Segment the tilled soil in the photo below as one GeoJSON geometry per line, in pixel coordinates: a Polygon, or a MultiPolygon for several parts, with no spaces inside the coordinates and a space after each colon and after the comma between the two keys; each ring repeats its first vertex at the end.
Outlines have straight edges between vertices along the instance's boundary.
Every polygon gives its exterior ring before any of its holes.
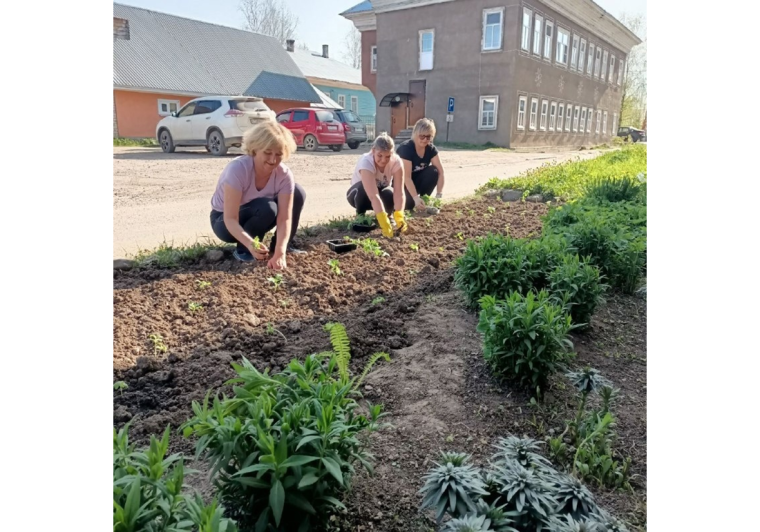
{"type": "MultiPolygon", "coordinates": [[[[114,394],[114,421],[117,426],[132,418],[131,438],[142,443],[171,424],[175,429],[191,415],[190,401],[203,399],[207,391],[223,389],[223,383],[234,375],[229,363],[244,356],[260,369],[280,369],[292,358],[330,349],[329,336],[321,329],[328,320],[344,323],[351,340],[353,371],[360,372],[370,354],[383,350],[391,353],[392,363],[380,363],[364,382],[363,394],[373,403],[383,403],[392,426],[370,436],[370,450],[376,456],[374,478],[359,473],[346,500],[348,511],[331,522],[334,528],[349,531],[420,531],[432,529],[431,517],[419,511],[421,479],[441,449],[471,452],[476,463],[484,463],[498,437],[514,434],[545,440],[561,431],[575,409],[575,400],[562,376],[556,376],[542,406],[531,405],[528,396],[492,378],[483,360],[481,340],[475,330],[477,315],[466,310],[452,283],[451,261],[465,245],[456,235],[471,237],[510,226],[510,234],[517,237],[540,232],[540,216],[547,208],[540,204],[508,204],[481,199],[448,207],[427,226],[422,217],[412,221],[414,234],[392,243],[372,233],[390,256],[376,259],[357,250],[339,258],[344,277],[332,276],[326,262],[335,255],[320,241],[345,234],[335,230],[304,242],[310,254],[290,259],[283,287],[275,292],[266,280],[272,274],[262,267],[231,263],[201,264],[178,271],[146,271],[115,274],[114,379],[125,380],[130,387],[114,394]],[[148,334],[162,333],[169,348],[167,355],[152,355],[148,334]],[[204,310],[191,314],[187,309],[188,300],[202,302],[204,310]],[[194,286],[197,279],[210,280],[213,286],[202,291],[194,286]],[[280,333],[266,334],[265,323],[271,323],[280,333]],[[419,252],[411,251],[409,243],[419,243],[419,252]],[[385,301],[371,304],[380,293],[385,301]],[[281,300],[290,299],[292,304],[282,307],[281,300]]],[[[618,418],[618,449],[633,458],[634,492],[629,494],[589,486],[601,504],[638,526],[646,521],[646,307],[643,299],[614,295],[596,313],[588,330],[574,335],[578,366],[591,364],[623,391],[615,411],[618,418]]],[[[174,435],[171,450],[192,453],[192,442],[174,435]]],[[[189,479],[204,495],[212,492],[207,479],[202,475],[189,479]]]]}

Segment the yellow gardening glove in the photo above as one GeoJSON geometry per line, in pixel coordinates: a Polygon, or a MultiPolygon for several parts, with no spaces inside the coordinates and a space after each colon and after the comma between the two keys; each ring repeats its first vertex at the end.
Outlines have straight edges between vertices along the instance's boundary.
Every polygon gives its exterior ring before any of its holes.
{"type": "Polygon", "coordinates": [[[392,214],[396,223],[397,229],[401,234],[406,233],[408,229],[408,225],[405,220],[404,215],[402,211],[396,211],[392,214]]]}
{"type": "Polygon", "coordinates": [[[393,232],[388,215],[388,214],[384,212],[376,213],[376,218],[381,229],[383,236],[390,238],[394,236],[393,232]]]}

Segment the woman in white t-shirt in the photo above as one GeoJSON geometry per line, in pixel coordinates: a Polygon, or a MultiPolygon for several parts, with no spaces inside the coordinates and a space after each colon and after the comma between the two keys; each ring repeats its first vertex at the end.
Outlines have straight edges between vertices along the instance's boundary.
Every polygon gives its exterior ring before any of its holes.
{"type": "Polygon", "coordinates": [[[356,209],[357,214],[363,214],[368,210],[374,211],[384,237],[393,238],[393,232],[388,214],[393,211],[393,217],[398,230],[403,233],[408,229],[403,212],[405,201],[404,186],[405,186],[403,165],[401,159],[394,151],[394,140],[386,133],[381,133],[374,141],[370,152],[362,156],[357,163],[351,179],[351,185],[347,192],[347,199],[350,205],[356,209]]]}

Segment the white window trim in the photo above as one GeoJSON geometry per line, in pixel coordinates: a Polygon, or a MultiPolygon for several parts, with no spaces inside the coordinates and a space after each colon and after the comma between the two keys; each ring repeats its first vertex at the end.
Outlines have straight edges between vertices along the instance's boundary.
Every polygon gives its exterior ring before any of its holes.
{"type": "Polygon", "coordinates": [[[481,51],[484,52],[500,51],[503,47],[504,35],[504,7],[498,8],[483,9],[482,34],[481,51]],[[499,33],[499,46],[497,47],[486,48],[486,22],[488,14],[498,13],[500,14],[499,33]]]}
{"type": "Polygon", "coordinates": [[[181,107],[179,100],[162,99],[158,99],[157,103],[158,113],[161,116],[171,116],[171,112],[170,107],[172,103],[176,105],[176,111],[179,111],[181,107]],[[168,112],[163,112],[161,109],[162,104],[166,104],[168,112]]]}
{"type": "Polygon", "coordinates": [[[597,109],[596,114],[596,125],[595,132],[597,135],[600,134],[601,125],[602,111],[597,109]]]}
{"type": "Polygon", "coordinates": [[[582,75],[585,71],[585,56],[588,50],[587,43],[586,39],[581,37],[580,40],[579,50],[578,65],[578,72],[582,75]]]}
{"type": "Polygon", "coordinates": [[[586,128],[586,133],[590,134],[592,131],[592,121],[594,110],[591,108],[588,109],[586,128]]]}
{"type": "Polygon", "coordinates": [[[573,105],[568,103],[566,106],[565,117],[565,129],[566,133],[571,131],[572,121],[572,115],[573,105]]]}
{"type": "Polygon", "coordinates": [[[533,41],[531,49],[534,56],[541,57],[542,55],[543,33],[544,23],[544,17],[536,13],[533,19],[533,41]],[[536,43],[536,23],[539,22],[538,39],[536,43]],[[538,50],[535,48],[538,47],[538,50]]]}
{"type": "Polygon", "coordinates": [[[571,40],[570,59],[570,69],[574,71],[578,70],[578,63],[580,51],[580,36],[574,33],[571,40]]]}
{"type": "Polygon", "coordinates": [[[609,68],[609,72],[608,83],[613,84],[614,82],[614,69],[616,65],[616,59],[614,54],[610,54],[609,68]]]}
{"type": "Polygon", "coordinates": [[[375,73],[377,70],[377,47],[376,45],[371,47],[370,68],[370,72],[375,73]]]}
{"type": "Polygon", "coordinates": [[[542,131],[547,131],[548,119],[549,104],[548,100],[544,99],[541,102],[539,124],[539,129],[542,131]]]}
{"type": "Polygon", "coordinates": [[[602,129],[602,134],[605,135],[607,134],[607,132],[608,112],[604,110],[603,114],[602,129]]]}
{"type": "Polygon", "coordinates": [[[547,61],[551,62],[552,58],[552,53],[554,48],[553,44],[555,39],[554,22],[550,20],[546,20],[544,24],[543,47],[543,59],[547,61]],[[551,36],[549,37],[548,50],[547,49],[547,38],[546,34],[547,28],[552,28],[551,36]]]}
{"type": "Polygon", "coordinates": [[[617,123],[617,118],[618,114],[617,113],[613,113],[613,118],[611,134],[613,135],[617,135],[618,124],[617,123]]]}
{"type": "Polygon", "coordinates": [[[498,95],[487,95],[485,96],[480,96],[479,106],[478,121],[478,130],[497,130],[498,108],[498,101],[499,99],[498,95]],[[483,102],[487,99],[494,99],[494,121],[493,126],[482,126],[483,110],[483,102]]]}
{"type": "Polygon", "coordinates": [[[350,110],[354,112],[354,113],[358,115],[359,113],[359,101],[357,96],[352,95],[350,98],[351,105],[350,110]],[[354,106],[354,102],[356,102],[355,109],[354,106]]]}
{"type": "Polygon", "coordinates": [[[607,81],[607,71],[609,59],[609,54],[608,50],[603,50],[602,59],[601,71],[600,78],[603,81],[607,81]]]}
{"type": "Polygon", "coordinates": [[[548,130],[553,132],[555,129],[557,114],[557,101],[551,101],[550,104],[549,119],[548,130]]]}
{"type": "Polygon", "coordinates": [[[418,71],[429,71],[434,69],[435,59],[434,60],[435,42],[435,30],[432,28],[427,29],[419,30],[418,41],[418,71]],[[422,68],[422,40],[424,34],[432,32],[433,38],[431,54],[431,64],[430,68],[422,68]]]}
{"type": "Polygon", "coordinates": [[[533,11],[527,7],[523,7],[523,12],[522,17],[520,22],[521,26],[520,43],[520,49],[525,52],[530,53],[531,47],[531,39],[533,28],[533,11]],[[526,28],[525,23],[525,19],[526,13],[529,19],[527,30],[528,39],[526,44],[525,42],[525,34],[526,28]]]}
{"type": "Polygon", "coordinates": [[[531,98],[530,102],[529,113],[529,129],[534,132],[537,128],[537,126],[539,107],[539,102],[538,98],[531,98]],[[533,112],[533,105],[534,101],[536,105],[536,113],[533,112]]]}
{"type": "Polygon", "coordinates": [[[557,43],[555,47],[555,64],[561,65],[563,68],[567,68],[569,63],[570,57],[571,33],[570,31],[559,26],[557,26],[557,40],[556,38],[557,43]],[[559,60],[558,56],[560,49],[560,33],[563,33],[567,35],[567,44],[565,45],[566,57],[564,63],[559,60]]]}
{"type": "Polygon", "coordinates": [[[579,129],[580,133],[585,133],[586,131],[587,108],[582,106],[580,116],[579,129]]]}
{"type": "Polygon", "coordinates": [[[593,74],[594,79],[598,79],[600,74],[602,57],[602,47],[597,47],[595,52],[594,69],[594,76],[593,74]]]}
{"type": "Polygon", "coordinates": [[[593,70],[595,54],[595,44],[589,42],[588,49],[588,59],[586,67],[586,75],[590,77],[593,75],[593,70]]]}
{"type": "Polygon", "coordinates": [[[580,111],[580,107],[576,105],[573,110],[573,126],[572,131],[576,133],[578,132],[579,123],[580,111]]]}
{"type": "Polygon", "coordinates": [[[622,85],[625,68],[625,63],[627,62],[623,59],[621,59],[618,66],[618,74],[617,85],[620,86],[622,85]]]}
{"type": "Polygon", "coordinates": [[[346,108],[346,98],[344,94],[338,94],[337,97],[337,101],[340,107],[344,109],[346,108]]]}
{"type": "Polygon", "coordinates": [[[565,118],[564,112],[565,108],[565,103],[559,102],[557,110],[557,119],[556,132],[561,133],[563,129],[563,126],[565,118]],[[559,112],[562,111],[562,113],[559,112]],[[561,118],[560,116],[561,113],[561,118]]]}
{"type": "Polygon", "coordinates": [[[518,97],[517,127],[518,130],[525,130],[525,118],[528,108],[527,96],[522,95],[518,97]],[[524,107],[522,113],[522,126],[520,123],[521,114],[520,107],[520,102],[524,102],[524,107]]]}

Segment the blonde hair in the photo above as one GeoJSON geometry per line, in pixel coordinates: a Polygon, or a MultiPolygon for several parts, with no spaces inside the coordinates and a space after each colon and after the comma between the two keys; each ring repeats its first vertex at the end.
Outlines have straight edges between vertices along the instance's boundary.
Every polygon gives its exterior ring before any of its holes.
{"type": "Polygon", "coordinates": [[[394,142],[393,138],[388,135],[387,132],[383,132],[375,138],[371,148],[380,151],[394,151],[394,142]]]}
{"type": "Polygon", "coordinates": [[[279,150],[283,152],[283,161],[287,160],[291,154],[295,152],[297,148],[295,141],[291,132],[286,128],[274,120],[265,120],[247,130],[243,135],[242,148],[247,155],[254,156],[257,151],[263,151],[268,149],[279,150]]]}
{"type": "Polygon", "coordinates": [[[421,135],[425,134],[429,134],[434,138],[436,134],[436,129],[434,121],[427,118],[423,118],[418,120],[413,128],[412,137],[416,138],[421,135]]]}

